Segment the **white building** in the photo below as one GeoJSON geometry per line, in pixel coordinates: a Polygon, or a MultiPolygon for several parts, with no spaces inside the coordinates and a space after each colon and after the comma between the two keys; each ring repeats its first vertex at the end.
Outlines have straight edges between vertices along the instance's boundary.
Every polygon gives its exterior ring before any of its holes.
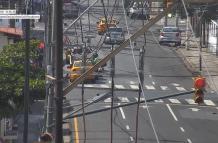
{"type": "Polygon", "coordinates": [[[212,20],[209,25],[208,42],[208,48],[210,52],[214,53],[218,52],[218,20],[216,21],[212,20]]]}

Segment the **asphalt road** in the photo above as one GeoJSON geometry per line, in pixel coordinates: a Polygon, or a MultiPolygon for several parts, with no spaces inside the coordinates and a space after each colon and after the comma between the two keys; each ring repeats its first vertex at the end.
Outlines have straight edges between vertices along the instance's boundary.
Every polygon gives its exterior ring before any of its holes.
{"type": "MultiPolygon", "coordinates": [[[[206,97],[205,104],[200,106],[195,104],[190,94],[184,96],[161,100],[157,100],[151,103],[140,105],[139,115],[138,142],[142,143],[146,142],[150,143],[157,142],[156,134],[160,143],[196,143],[212,143],[216,142],[217,126],[217,95],[213,94],[208,91],[206,97]]],[[[148,99],[193,90],[192,85],[192,74],[186,68],[184,64],[175,51],[178,47],[168,46],[160,46],[157,44],[158,32],[161,26],[161,21],[151,28],[146,34],[146,40],[144,62],[144,92],[143,99],[148,99]]],[[[136,45],[132,51],[130,46],[116,55],[115,60],[115,101],[114,105],[119,105],[127,103],[136,102],[138,95],[138,79],[136,67],[138,67],[139,50],[138,49],[144,45],[144,37],[142,36],[136,40],[136,45]]],[[[80,142],[95,143],[106,143],[110,142],[110,111],[107,111],[85,116],[86,134],[86,139],[84,135],[84,125],[82,116],[71,120],[72,125],[72,137],[76,143],[80,142]]],[[[136,105],[119,108],[113,111],[113,142],[120,143],[135,142],[136,126],[136,105]]],[[[97,80],[95,84],[90,83],[85,85],[85,92],[84,97],[86,102],[92,101],[94,97],[98,94],[109,92],[111,80],[110,74],[110,62],[108,62],[104,72],[100,74],[103,76],[97,80]]],[[[103,37],[97,34],[96,27],[96,22],[98,18],[104,16],[100,1],[90,12],[91,31],[96,37],[91,40],[91,47],[98,47],[103,42],[99,40],[103,37]]],[[[81,104],[81,88],[77,87],[70,92],[67,96],[67,101],[70,101],[70,105],[74,105],[81,104]]],[[[86,112],[110,107],[111,101],[109,97],[86,108],[86,112]]],[[[142,26],[142,21],[126,18],[131,35],[142,26]]],[[[114,16],[120,20],[119,26],[126,28],[124,16],[122,15],[121,2],[119,1],[120,7],[114,12],[114,16]]],[[[83,33],[89,32],[88,20],[88,16],[84,15],[82,19],[83,27],[83,33]]],[[[110,52],[110,46],[103,44],[99,54],[103,56],[110,52]]],[[[82,43],[80,28],[77,24],[76,29],[78,37],[78,41],[82,43]]],[[[71,35],[70,38],[75,41],[75,36],[71,35]]],[[[110,1],[111,7],[114,3],[110,1]]],[[[74,111],[80,107],[76,106],[74,111]]],[[[175,23],[172,19],[171,24],[175,23]]]]}

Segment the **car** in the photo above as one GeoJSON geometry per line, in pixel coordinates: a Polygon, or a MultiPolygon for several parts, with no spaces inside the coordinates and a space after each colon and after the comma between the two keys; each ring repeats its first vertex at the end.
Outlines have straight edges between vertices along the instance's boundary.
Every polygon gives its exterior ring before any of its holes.
{"type": "Polygon", "coordinates": [[[159,42],[160,45],[166,43],[175,43],[175,46],[180,46],[181,44],[181,29],[180,31],[179,27],[171,26],[165,26],[167,27],[163,27],[161,31],[160,29],[159,42]]]}
{"type": "Polygon", "coordinates": [[[121,43],[125,41],[124,33],[122,28],[120,27],[112,27],[108,28],[108,29],[106,33],[106,36],[104,40],[104,43],[107,44],[112,44],[110,45],[116,44],[120,45],[121,43]]]}
{"type": "Polygon", "coordinates": [[[96,21],[97,26],[97,30],[99,35],[103,35],[107,30],[108,27],[116,27],[119,22],[115,19],[113,18],[109,18],[107,21],[107,23],[106,23],[106,19],[103,17],[101,17],[97,23],[96,21]]]}
{"type": "Polygon", "coordinates": [[[139,18],[148,19],[146,20],[150,19],[149,10],[149,6],[147,2],[146,1],[144,2],[131,2],[129,6],[128,6],[126,10],[127,16],[129,16],[131,18],[139,18]]]}
{"type": "MultiPolygon", "coordinates": [[[[70,67],[70,71],[71,71],[69,75],[69,79],[71,83],[72,82],[76,79],[82,75],[83,71],[83,64],[82,60],[77,60],[79,61],[74,61],[73,65],[70,67]]],[[[94,82],[97,76],[94,74],[94,72],[92,72],[92,73],[87,75],[85,79],[85,81],[90,81],[94,82]]],[[[93,63],[92,65],[91,61],[87,61],[86,63],[85,70],[88,70],[93,67],[93,63]]]]}

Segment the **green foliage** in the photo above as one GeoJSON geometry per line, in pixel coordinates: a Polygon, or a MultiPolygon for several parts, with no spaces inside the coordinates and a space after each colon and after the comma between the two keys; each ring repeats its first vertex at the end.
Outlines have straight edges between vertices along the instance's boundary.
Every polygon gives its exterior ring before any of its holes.
{"type": "MultiPolygon", "coordinates": [[[[0,118],[3,116],[8,116],[22,109],[23,107],[23,93],[25,77],[24,78],[25,71],[24,67],[25,55],[25,43],[24,41],[14,44],[8,45],[4,47],[0,53],[0,118]],[[14,105],[10,103],[15,103],[15,106],[11,106],[14,105]]],[[[45,91],[45,72],[43,68],[38,65],[40,53],[38,47],[40,41],[36,40],[31,40],[30,43],[30,83],[30,98],[37,98],[35,97],[31,97],[34,95],[33,92],[38,90],[41,91],[45,91]]],[[[40,92],[44,95],[40,95],[40,96],[44,96],[45,92],[40,92]]]]}

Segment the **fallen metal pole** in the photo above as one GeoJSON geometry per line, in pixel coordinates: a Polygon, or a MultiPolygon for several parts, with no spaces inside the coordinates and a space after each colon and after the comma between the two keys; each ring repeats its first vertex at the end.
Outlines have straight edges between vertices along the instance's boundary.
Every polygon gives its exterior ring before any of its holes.
{"type": "MultiPolygon", "coordinates": [[[[172,97],[174,97],[182,95],[190,94],[196,92],[194,91],[187,91],[189,92],[177,93],[179,94],[168,95],[163,97],[159,97],[150,99],[147,99],[146,102],[150,102],[155,100],[164,99],[172,97]]],[[[90,111],[85,113],[85,115],[88,115],[101,112],[111,110],[111,107],[106,108],[97,110],[90,111]]],[[[133,105],[138,104],[137,100],[136,102],[133,102],[125,104],[114,106],[113,109],[120,108],[120,107],[124,107],[133,105]]],[[[65,118],[64,119],[64,120],[73,118],[82,116],[83,114],[81,113],[79,114],[78,114],[65,118]]],[[[142,100],[141,102],[140,100],[140,103],[144,103],[145,101],[146,100],[142,100]]]]}
{"type": "Polygon", "coordinates": [[[88,70],[83,74],[71,83],[71,85],[70,85],[64,89],[63,94],[64,95],[65,95],[71,91],[76,85],[80,83],[84,80],[86,76],[97,70],[97,69],[103,65],[108,61],[114,56],[117,54],[123,49],[129,45],[130,41],[134,41],[145,32],[158,21],[165,15],[173,9],[176,5],[175,3],[168,8],[153,19],[149,22],[146,24],[140,29],[129,38],[125,41],[118,47],[114,49],[111,53],[106,56],[100,61],[91,68],[88,70]]]}

